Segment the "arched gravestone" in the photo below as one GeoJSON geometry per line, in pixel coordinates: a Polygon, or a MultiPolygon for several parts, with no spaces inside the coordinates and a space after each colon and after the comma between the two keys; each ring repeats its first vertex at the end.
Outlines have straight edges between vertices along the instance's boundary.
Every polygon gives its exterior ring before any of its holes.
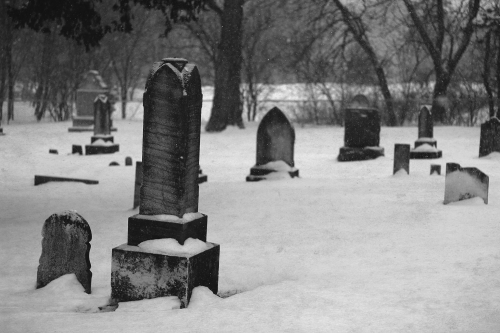
{"type": "MultiPolygon", "coordinates": [[[[143,101],[144,107],[142,172],[138,162],[136,172],[142,173],[142,185],[140,189],[139,214],[129,217],[127,243],[112,249],[111,297],[114,301],[119,302],[174,295],[180,298],[182,308],[187,307],[193,288],[206,285],[214,294],[218,289],[218,277],[220,245],[206,242],[207,225],[207,216],[198,212],[198,187],[201,109],[202,104],[201,81],[197,67],[184,59],[174,58],[167,58],[154,64],[147,80],[143,101]],[[185,255],[178,254],[172,255],[149,251],[141,247],[141,243],[166,238],[175,239],[181,246],[190,237],[207,243],[207,249],[195,254],[185,255]]],[[[136,189],[140,180],[136,173],[136,189]]],[[[134,205],[138,202],[134,198],[134,205]]]]}
{"type": "Polygon", "coordinates": [[[338,161],[352,161],[373,159],[384,155],[384,148],[379,147],[380,137],[380,116],[378,110],[370,106],[367,98],[363,95],[356,95],[345,110],[344,128],[345,126],[344,139],[344,146],[340,148],[338,161]]]}
{"type": "Polygon", "coordinates": [[[474,167],[462,168],[458,163],[446,163],[445,193],[444,204],[459,201],[476,197],[482,198],[485,204],[488,204],[489,177],[480,170],[474,167]]]}
{"type": "Polygon", "coordinates": [[[110,117],[111,109],[111,105],[109,99],[106,95],[102,94],[97,96],[94,102],[94,134],[91,138],[91,144],[85,146],[85,151],[86,155],[103,154],[111,154],[119,151],[119,145],[114,143],[114,138],[111,134],[111,121],[110,117]]]}
{"type": "Polygon", "coordinates": [[[442,157],[442,151],[437,149],[437,141],[433,137],[433,119],[430,105],[425,105],[420,108],[418,120],[418,138],[415,142],[415,147],[410,152],[410,159],[431,159],[438,158],[442,157]]]}
{"type": "Polygon", "coordinates": [[[493,117],[481,125],[480,139],[479,152],[479,157],[486,156],[493,152],[500,152],[500,121],[497,117],[493,117]]]}
{"type": "Polygon", "coordinates": [[[298,176],[298,171],[294,166],[294,154],[295,132],[293,126],[282,111],[278,108],[274,107],[264,116],[259,125],[257,133],[257,141],[256,164],[251,170],[250,174],[247,178],[247,181],[256,181],[265,179],[267,175],[273,172],[286,171],[292,178],[298,176]]]}
{"type": "Polygon", "coordinates": [[[39,262],[36,288],[42,288],[52,281],[63,275],[74,273],[84,288],[86,293],[91,293],[91,283],[92,273],[90,270],[91,266],[89,258],[90,246],[90,242],[92,238],[91,230],[88,224],[83,217],[74,211],[65,211],[60,213],[51,215],[45,222],[42,231],[42,252],[39,262]]]}

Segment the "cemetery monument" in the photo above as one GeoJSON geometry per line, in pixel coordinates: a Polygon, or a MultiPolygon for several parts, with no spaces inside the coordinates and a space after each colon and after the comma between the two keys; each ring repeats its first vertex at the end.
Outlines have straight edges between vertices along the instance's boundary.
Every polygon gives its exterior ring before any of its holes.
{"type": "Polygon", "coordinates": [[[111,104],[107,95],[102,94],[97,96],[94,102],[94,117],[95,121],[94,130],[94,134],[91,138],[91,144],[85,146],[85,155],[106,154],[114,153],[119,151],[119,145],[114,142],[114,138],[111,134],[111,118],[110,120],[111,104]]]}
{"type": "Polygon", "coordinates": [[[198,182],[202,96],[200,76],[197,67],[184,59],[174,58],[167,58],[154,64],[147,80],[143,101],[144,105],[142,174],[142,184],[140,192],[139,214],[130,217],[128,223],[128,242],[112,249],[111,298],[116,302],[120,302],[167,296],[177,296],[180,300],[182,309],[187,307],[194,287],[207,286],[215,295],[218,290],[218,278],[220,245],[206,241],[207,225],[207,216],[198,212],[198,182]],[[180,245],[197,243],[200,247],[196,252],[176,253],[171,248],[160,245],[173,242],[180,245]]]}
{"type": "Polygon", "coordinates": [[[402,169],[407,173],[405,174],[409,174],[410,170],[409,168],[410,166],[410,145],[408,144],[395,144],[393,174],[395,174],[401,170],[402,169]]]}
{"type": "Polygon", "coordinates": [[[344,123],[345,127],[344,142],[344,146],[340,150],[337,160],[341,162],[348,161],[353,161],[374,159],[384,155],[384,148],[379,147],[380,137],[380,116],[378,110],[370,106],[368,98],[363,95],[356,95],[353,99],[350,104],[345,110],[345,118],[344,123]]]}
{"type": "Polygon", "coordinates": [[[493,117],[481,125],[480,139],[479,152],[479,157],[486,156],[493,152],[500,152],[500,121],[497,117],[493,117]]]}
{"type": "Polygon", "coordinates": [[[431,109],[431,106],[425,105],[420,108],[418,122],[418,138],[415,142],[415,147],[411,150],[410,155],[410,159],[427,159],[442,158],[442,151],[437,149],[437,141],[433,137],[433,121],[431,109]]]}
{"type": "Polygon", "coordinates": [[[445,193],[444,204],[459,201],[476,197],[482,198],[485,204],[488,204],[489,177],[481,171],[475,167],[463,168],[458,163],[447,163],[446,166],[445,193]]]}

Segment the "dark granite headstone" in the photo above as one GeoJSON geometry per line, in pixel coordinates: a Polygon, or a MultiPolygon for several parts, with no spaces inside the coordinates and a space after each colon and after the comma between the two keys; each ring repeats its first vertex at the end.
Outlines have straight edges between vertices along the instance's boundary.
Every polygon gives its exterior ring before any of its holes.
{"type": "Polygon", "coordinates": [[[134,194],[133,209],[134,209],[140,206],[140,190],[142,183],[142,161],[136,161],[135,183],[134,188],[134,194]]]}
{"type": "Polygon", "coordinates": [[[431,164],[430,167],[430,175],[437,174],[437,175],[441,175],[441,165],[437,164],[431,164]]]}
{"type": "Polygon", "coordinates": [[[399,170],[404,169],[408,175],[410,171],[409,166],[410,168],[410,145],[408,144],[395,144],[394,157],[394,161],[393,174],[396,174],[399,170]]]}
{"type": "Polygon", "coordinates": [[[110,121],[111,105],[107,96],[103,94],[98,95],[94,101],[94,134],[95,136],[99,135],[102,136],[111,134],[111,126],[110,121]]]}
{"type": "Polygon", "coordinates": [[[130,157],[126,157],[125,160],[125,166],[132,166],[133,162],[132,164],[132,158],[130,157]]]}
{"type": "Polygon", "coordinates": [[[486,156],[493,152],[500,152],[500,120],[496,117],[494,117],[482,124],[481,125],[480,141],[479,150],[479,157],[486,156]]]}
{"type": "Polygon", "coordinates": [[[422,106],[419,113],[418,124],[418,138],[433,138],[433,121],[432,114],[430,110],[427,106],[422,106]]]}
{"type": "Polygon", "coordinates": [[[141,242],[158,239],[169,238],[176,239],[181,246],[189,238],[195,238],[206,242],[207,216],[198,212],[198,186],[201,110],[202,102],[201,83],[197,67],[184,59],[168,58],[154,64],[147,80],[144,98],[143,161],[136,164],[136,178],[134,204],[140,206],[139,214],[130,217],[128,223],[128,243],[113,249],[111,283],[113,300],[118,302],[165,296],[177,295],[180,299],[182,308],[187,307],[192,290],[196,286],[207,286],[212,292],[217,293],[220,246],[209,242],[211,247],[195,255],[169,255],[146,251],[138,246],[141,242]],[[140,185],[140,200],[136,195],[140,185]]]}
{"type": "Polygon", "coordinates": [[[486,205],[488,203],[489,177],[481,171],[475,167],[463,168],[458,163],[447,163],[446,166],[445,193],[444,204],[446,204],[475,197],[481,197],[486,205]]]}
{"type": "Polygon", "coordinates": [[[83,150],[81,145],[72,145],[72,154],[78,154],[83,155],[83,150]]]}
{"type": "Polygon", "coordinates": [[[90,243],[92,236],[90,227],[83,217],[74,211],[65,211],[60,213],[51,215],[45,222],[42,231],[42,253],[40,258],[38,267],[36,288],[42,288],[52,281],[66,274],[74,273],[84,288],[86,293],[91,293],[91,285],[92,273],[90,270],[91,266],[89,258],[90,247],[90,243]]]}
{"type": "Polygon", "coordinates": [[[264,116],[259,125],[257,133],[257,143],[256,164],[251,169],[250,175],[247,177],[247,181],[256,181],[265,179],[267,175],[281,170],[268,164],[272,162],[283,162],[287,164],[284,166],[289,175],[293,178],[298,176],[298,171],[294,166],[294,154],[295,132],[293,126],[282,111],[278,108],[274,107],[264,116]]]}
{"type": "Polygon", "coordinates": [[[418,122],[418,138],[415,142],[415,146],[410,152],[410,159],[431,159],[438,158],[442,157],[442,151],[437,148],[437,141],[433,137],[433,118],[430,105],[425,105],[420,108],[418,122]]]}

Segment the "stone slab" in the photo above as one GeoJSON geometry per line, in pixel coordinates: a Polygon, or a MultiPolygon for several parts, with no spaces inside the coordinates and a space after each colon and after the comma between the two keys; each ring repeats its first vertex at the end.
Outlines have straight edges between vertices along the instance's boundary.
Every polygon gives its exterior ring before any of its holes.
{"type": "MultiPolygon", "coordinates": [[[[274,172],[278,172],[278,171],[270,169],[255,168],[251,168],[250,175],[247,176],[246,179],[247,182],[254,182],[264,180],[268,179],[267,178],[266,176],[274,172]]],[[[296,170],[287,172],[290,176],[292,178],[299,177],[299,171],[297,168],[296,170]]]]}
{"type": "Polygon", "coordinates": [[[434,152],[422,152],[411,150],[410,153],[410,159],[434,159],[441,158],[442,156],[442,151],[440,150],[438,150],[434,152]]]}
{"type": "Polygon", "coordinates": [[[486,156],[493,152],[500,152],[500,121],[497,117],[493,117],[481,125],[480,137],[479,152],[479,157],[486,156]]]}
{"type": "Polygon", "coordinates": [[[181,308],[187,308],[194,287],[204,286],[210,289],[216,295],[218,291],[219,259],[220,255],[220,245],[213,243],[209,243],[212,247],[200,253],[190,256],[178,256],[147,252],[136,246],[131,246],[124,244],[112,249],[111,288],[111,296],[113,303],[169,296],[177,296],[181,302],[181,308]]]}
{"type": "Polygon", "coordinates": [[[128,236],[127,245],[137,245],[144,241],[156,239],[169,238],[175,238],[182,246],[187,238],[193,238],[201,240],[205,242],[207,233],[207,216],[202,214],[203,216],[192,221],[180,223],[178,222],[171,222],[156,220],[148,218],[144,218],[138,215],[131,216],[128,220],[128,236]]]}
{"type": "Polygon", "coordinates": [[[119,151],[119,144],[115,144],[107,146],[93,145],[85,145],[85,153],[86,155],[107,154],[111,154],[119,151]]]}
{"type": "Polygon", "coordinates": [[[35,175],[34,181],[34,185],[36,186],[42,184],[50,182],[81,182],[87,184],[96,184],[100,183],[96,180],[83,179],[71,178],[62,177],[50,176],[35,175]]]}
{"type": "Polygon", "coordinates": [[[207,175],[203,174],[198,174],[198,184],[200,184],[206,182],[207,182],[208,179],[207,175]]]}
{"type": "Polygon", "coordinates": [[[397,173],[400,169],[404,169],[408,175],[410,172],[410,145],[408,144],[395,144],[394,156],[393,173],[393,174],[397,173]]]}
{"type": "Polygon", "coordinates": [[[379,157],[384,156],[384,148],[380,147],[369,147],[361,148],[345,147],[341,147],[337,159],[339,162],[354,161],[367,160],[374,159],[379,157]]]}
{"type": "Polygon", "coordinates": [[[83,155],[83,149],[81,145],[72,145],[72,154],[78,154],[83,155]]]}
{"type": "Polygon", "coordinates": [[[434,174],[435,172],[437,175],[441,175],[441,165],[437,164],[431,164],[430,167],[430,175],[434,174]]]}
{"type": "Polygon", "coordinates": [[[458,163],[447,163],[446,166],[445,193],[444,204],[463,200],[475,197],[479,197],[483,199],[484,203],[488,205],[489,177],[480,170],[474,167],[462,168],[458,163]]]}
{"type": "Polygon", "coordinates": [[[354,148],[375,147],[379,146],[380,138],[380,116],[377,109],[367,108],[348,109],[345,110],[345,119],[344,146],[354,148]]]}

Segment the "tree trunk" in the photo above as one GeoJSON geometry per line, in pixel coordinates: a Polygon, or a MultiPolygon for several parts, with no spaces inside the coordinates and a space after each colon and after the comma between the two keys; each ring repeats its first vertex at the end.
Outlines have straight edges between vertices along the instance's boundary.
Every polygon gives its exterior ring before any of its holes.
{"type": "Polygon", "coordinates": [[[243,6],[244,0],[224,0],[224,8],[221,14],[221,35],[215,69],[214,96],[210,119],[205,128],[207,132],[219,132],[224,130],[227,125],[236,125],[243,129],[242,110],[240,95],[241,72],[242,56],[242,38],[243,6]]]}
{"type": "Polygon", "coordinates": [[[483,84],[485,88],[487,94],[489,109],[489,114],[490,118],[495,117],[495,112],[493,94],[489,80],[490,66],[491,42],[491,32],[488,32],[485,37],[485,52],[483,60],[483,71],[482,76],[483,84]]]}
{"type": "Polygon", "coordinates": [[[1,123],[3,119],[3,103],[5,99],[5,93],[7,73],[7,67],[5,47],[6,45],[7,23],[6,21],[7,19],[6,15],[5,0],[0,0],[0,126],[1,128],[1,123]]]}
{"type": "Polygon", "coordinates": [[[497,110],[500,110],[500,30],[497,30],[496,34],[497,40],[497,54],[496,71],[497,89],[497,110]]]}
{"type": "Polygon", "coordinates": [[[445,73],[439,72],[441,73],[436,73],[436,81],[433,93],[432,109],[433,121],[442,123],[445,121],[446,111],[448,107],[447,89],[450,82],[449,76],[445,73]]]}
{"type": "Polygon", "coordinates": [[[390,91],[388,85],[384,70],[381,66],[375,66],[375,70],[379,83],[380,88],[385,101],[388,118],[387,121],[389,126],[397,126],[397,121],[396,116],[394,110],[394,106],[392,96],[390,91]]]}
{"type": "Polygon", "coordinates": [[[121,101],[122,115],[122,119],[126,119],[127,98],[127,89],[126,84],[121,87],[121,101]]]}

